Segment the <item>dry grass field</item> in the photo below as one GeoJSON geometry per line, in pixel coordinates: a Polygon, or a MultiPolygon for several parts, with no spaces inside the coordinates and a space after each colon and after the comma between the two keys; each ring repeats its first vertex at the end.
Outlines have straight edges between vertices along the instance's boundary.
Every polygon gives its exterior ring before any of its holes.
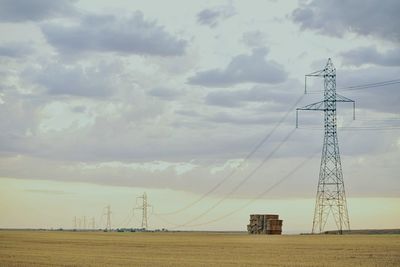
{"type": "Polygon", "coordinates": [[[93,232],[56,232],[34,231],[0,231],[0,266],[214,266],[229,266],[233,265],[248,266],[394,266],[400,266],[400,235],[352,235],[338,236],[334,235],[306,236],[295,235],[285,236],[269,236],[221,233],[115,233],[93,232]]]}

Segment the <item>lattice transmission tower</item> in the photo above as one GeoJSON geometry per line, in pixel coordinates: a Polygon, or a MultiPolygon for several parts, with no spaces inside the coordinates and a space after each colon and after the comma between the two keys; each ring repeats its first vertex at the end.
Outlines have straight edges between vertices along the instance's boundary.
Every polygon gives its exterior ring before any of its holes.
{"type": "Polygon", "coordinates": [[[305,80],[305,94],[307,89],[306,85],[307,77],[324,77],[324,100],[319,102],[314,103],[301,108],[297,108],[296,113],[296,127],[298,127],[298,110],[324,111],[324,138],[316,198],[314,216],[313,220],[312,233],[319,233],[323,232],[329,216],[333,216],[339,233],[342,234],[344,230],[350,230],[350,225],[347,207],[345,189],[342,171],[337,134],[337,121],[336,106],[337,102],[349,102],[353,103],[353,120],[355,115],[355,101],[342,96],[336,93],[336,70],[330,58],[329,59],[324,69],[306,75],[305,80]]]}
{"type": "Polygon", "coordinates": [[[106,211],[104,215],[106,215],[106,220],[107,218],[106,225],[106,229],[107,231],[111,231],[112,230],[111,225],[111,208],[109,204],[106,208],[105,206],[106,211]]]}
{"type": "Polygon", "coordinates": [[[137,197],[137,199],[142,199],[142,205],[135,208],[134,207],[134,211],[136,209],[142,210],[142,221],[141,226],[143,229],[147,229],[148,227],[148,208],[153,206],[149,204],[148,201],[146,192],[144,192],[142,196],[137,197]]]}

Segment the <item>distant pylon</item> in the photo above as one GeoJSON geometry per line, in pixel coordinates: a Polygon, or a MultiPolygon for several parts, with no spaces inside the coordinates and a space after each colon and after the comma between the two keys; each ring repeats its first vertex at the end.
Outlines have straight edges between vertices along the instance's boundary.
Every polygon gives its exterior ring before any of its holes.
{"type": "Polygon", "coordinates": [[[142,199],[142,205],[138,207],[137,207],[133,209],[138,209],[142,210],[142,220],[141,227],[145,229],[149,228],[148,227],[148,207],[152,207],[149,203],[148,205],[147,195],[145,191],[142,196],[137,197],[137,199],[142,199]]]}
{"type": "Polygon", "coordinates": [[[96,218],[92,217],[92,228],[94,231],[95,227],[95,219],[96,218]]]}
{"type": "MultiPolygon", "coordinates": [[[[337,125],[336,102],[349,102],[353,103],[353,118],[354,120],[355,102],[345,97],[336,94],[336,71],[330,57],[324,69],[307,75],[306,77],[324,77],[324,100],[319,102],[308,105],[297,109],[297,115],[299,110],[311,110],[324,111],[324,138],[321,161],[319,179],[317,191],[312,231],[312,233],[323,232],[329,216],[331,214],[333,215],[339,234],[343,234],[343,229],[350,230],[350,225],[347,207],[344,183],[341,164],[337,134],[337,125]]],[[[298,124],[298,116],[296,116],[296,127],[298,124]]]]}
{"type": "Polygon", "coordinates": [[[78,217],[74,216],[74,228],[76,231],[77,227],[77,218],[78,217]]]}
{"type": "Polygon", "coordinates": [[[84,216],[83,219],[83,229],[86,229],[87,228],[86,223],[86,216],[84,216]]]}
{"type": "Polygon", "coordinates": [[[106,230],[111,231],[111,208],[109,204],[106,208],[106,212],[105,214],[107,217],[106,230]]]}

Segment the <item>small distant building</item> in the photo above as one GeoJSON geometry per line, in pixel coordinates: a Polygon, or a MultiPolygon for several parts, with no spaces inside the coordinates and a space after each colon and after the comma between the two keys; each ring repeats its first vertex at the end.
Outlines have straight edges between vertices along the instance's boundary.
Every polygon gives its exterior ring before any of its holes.
{"type": "Polygon", "coordinates": [[[283,220],[279,220],[279,215],[269,214],[253,214],[251,215],[250,216],[250,222],[247,226],[248,233],[251,234],[258,234],[277,235],[281,235],[282,231],[282,224],[283,220]]]}

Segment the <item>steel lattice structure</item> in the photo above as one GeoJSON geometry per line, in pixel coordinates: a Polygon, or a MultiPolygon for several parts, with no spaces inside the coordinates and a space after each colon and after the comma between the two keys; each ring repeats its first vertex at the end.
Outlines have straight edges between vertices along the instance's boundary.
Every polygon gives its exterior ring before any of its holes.
{"type": "Polygon", "coordinates": [[[148,201],[146,192],[144,192],[142,196],[137,197],[137,199],[142,199],[142,205],[138,207],[134,208],[134,210],[137,209],[142,210],[142,221],[141,226],[143,229],[147,229],[148,227],[148,208],[151,207],[152,209],[152,205],[148,204],[148,201]]]}
{"type": "Polygon", "coordinates": [[[111,231],[112,230],[111,227],[111,208],[109,204],[106,208],[106,212],[105,215],[107,216],[106,229],[107,231],[111,231]]]}
{"type": "Polygon", "coordinates": [[[319,102],[314,103],[301,108],[297,108],[296,123],[296,127],[298,124],[298,111],[303,110],[324,111],[324,138],[316,199],[313,223],[312,229],[312,233],[319,233],[323,231],[330,215],[333,215],[339,233],[342,234],[344,230],[350,230],[350,226],[346,200],[345,190],[337,134],[337,121],[336,106],[337,102],[353,102],[353,118],[354,120],[355,102],[345,97],[336,94],[336,70],[330,58],[329,59],[324,69],[310,74],[306,75],[305,82],[307,81],[307,77],[324,77],[324,100],[319,102]]]}

